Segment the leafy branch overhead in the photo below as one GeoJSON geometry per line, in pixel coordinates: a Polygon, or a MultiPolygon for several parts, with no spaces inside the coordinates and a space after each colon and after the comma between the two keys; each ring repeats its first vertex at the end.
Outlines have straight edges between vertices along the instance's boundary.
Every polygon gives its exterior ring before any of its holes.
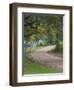
{"type": "Polygon", "coordinates": [[[31,14],[28,15],[24,14],[24,38],[26,42],[37,41],[41,39],[43,40],[47,40],[45,41],[47,45],[50,44],[54,44],[59,42],[60,40],[60,43],[63,39],[63,15],[54,15],[50,14],[46,15],[33,14],[29,15],[31,14]]]}

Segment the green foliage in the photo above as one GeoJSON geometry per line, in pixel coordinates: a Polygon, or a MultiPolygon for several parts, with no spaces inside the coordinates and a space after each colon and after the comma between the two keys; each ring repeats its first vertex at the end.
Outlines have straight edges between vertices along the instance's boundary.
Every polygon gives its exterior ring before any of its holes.
{"type": "Polygon", "coordinates": [[[63,53],[63,42],[60,42],[56,44],[56,48],[55,51],[62,53],[63,53]]]}
{"type": "MultiPolygon", "coordinates": [[[[43,43],[40,44],[40,46],[48,45],[51,44],[49,45],[53,44],[57,44],[58,42],[63,40],[63,15],[50,15],[52,14],[48,15],[37,15],[33,14],[25,15],[24,13],[24,40],[26,41],[26,45],[27,47],[27,43],[30,42],[37,42],[37,44],[40,39],[43,40],[43,43]],[[46,36],[46,40],[45,38],[46,36]]],[[[38,48],[38,45],[37,46],[38,48]]]]}
{"type": "Polygon", "coordinates": [[[24,67],[25,65],[24,69],[24,73],[27,74],[37,74],[41,73],[39,74],[44,73],[57,73],[62,72],[55,68],[49,68],[45,66],[38,63],[36,63],[26,58],[25,57],[24,63],[24,67]]]}

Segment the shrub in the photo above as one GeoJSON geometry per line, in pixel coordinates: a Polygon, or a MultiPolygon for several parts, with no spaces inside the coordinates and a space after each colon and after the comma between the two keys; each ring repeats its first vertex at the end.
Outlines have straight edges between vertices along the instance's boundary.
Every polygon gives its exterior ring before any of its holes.
{"type": "Polygon", "coordinates": [[[63,53],[63,42],[60,42],[56,44],[56,48],[55,51],[62,53],[63,53]]]}

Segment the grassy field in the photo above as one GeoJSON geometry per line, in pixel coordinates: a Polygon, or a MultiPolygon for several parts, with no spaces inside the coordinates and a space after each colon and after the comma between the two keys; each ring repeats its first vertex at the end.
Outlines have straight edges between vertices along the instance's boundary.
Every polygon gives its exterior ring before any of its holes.
{"type": "Polygon", "coordinates": [[[54,68],[49,68],[45,66],[38,63],[32,62],[33,61],[26,59],[28,58],[25,58],[24,63],[24,74],[34,74],[47,73],[58,73],[60,71],[58,69],[54,68]]]}

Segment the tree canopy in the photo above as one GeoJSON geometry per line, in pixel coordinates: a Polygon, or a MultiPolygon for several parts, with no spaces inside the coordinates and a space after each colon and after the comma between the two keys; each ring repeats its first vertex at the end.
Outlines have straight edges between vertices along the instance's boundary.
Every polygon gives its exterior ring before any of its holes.
{"type": "Polygon", "coordinates": [[[36,15],[37,14],[29,15],[31,14],[28,15],[24,14],[24,39],[27,45],[27,42],[35,41],[34,42],[36,41],[37,42],[41,39],[45,41],[46,43],[46,45],[58,43],[58,42],[63,40],[63,15],[56,15],[52,14],[44,15],[38,15],[40,14],[36,15]]]}

